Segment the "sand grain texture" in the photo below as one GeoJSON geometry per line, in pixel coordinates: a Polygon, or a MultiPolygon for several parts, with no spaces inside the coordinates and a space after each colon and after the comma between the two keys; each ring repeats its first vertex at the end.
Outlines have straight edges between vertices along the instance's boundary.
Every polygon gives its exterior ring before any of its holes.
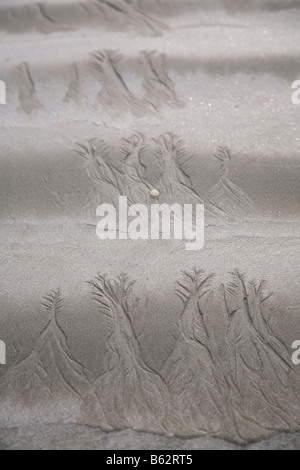
{"type": "Polygon", "coordinates": [[[3,1],[0,6],[1,76],[7,87],[6,105],[0,105],[1,133],[0,184],[0,338],[7,346],[7,365],[0,365],[0,449],[300,449],[300,367],[292,362],[292,343],[300,339],[299,300],[299,117],[300,107],[292,103],[292,82],[300,79],[300,2],[296,0],[252,0],[246,3],[236,0],[62,0],[35,2],[28,0],[3,1]],[[103,202],[118,206],[119,196],[127,196],[129,204],[144,204],[149,211],[152,204],[205,204],[205,244],[201,250],[188,252],[181,240],[101,240],[96,237],[96,209],[103,202]]]}

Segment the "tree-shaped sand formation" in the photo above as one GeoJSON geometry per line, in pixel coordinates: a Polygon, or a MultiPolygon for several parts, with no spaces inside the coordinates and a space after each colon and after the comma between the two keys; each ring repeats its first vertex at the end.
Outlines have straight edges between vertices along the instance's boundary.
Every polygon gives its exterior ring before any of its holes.
{"type": "Polygon", "coordinates": [[[221,177],[218,183],[211,188],[207,194],[207,198],[211,203],[216,205],[239,219],[244,219],[256,215],[256,210],[252,201],[242,190],[231,181],[230,176],[230,168],[232,160],[232,156],[230,150],[226,147],[220,147],[214,156],[221,162],[220,171],[221,169],[221,177]]]}
{"type": "Polygon", "coordinates": [[[58,421],[71,415],[81,403],[84,394],[90,385],[85,376],[84,368],[74,359],[69,347],[66,335],[60,325],[58,318],[62,305],[60,290],[53,291],[43,299],[42,303],[48,314],[48,322],[40,334],[32,352],[26,357],[11,367],[2,379],[0,385],[3,408],[9,415],[8,421],[13,422],[15,412],[17,421],[24,419],[24,424],[42,414],[46,421],[58,421]]]}
{"type": "Polygon", "coordinates": [[[115,429],[131,428],[137,430],[145,430],[155,432],[162,432],[165,428],[169,397],[167,388],[160,376],[145,364],[141,356],[141,350],[139,342],[134,330],[130,316],[130,294],[134,282],[129,280],[126,275],[120,275],[115,281],[99,275],[90,284],[93,291],[93,297],[98,305],[101,316],[106,319],[109,335],[107,341],[107,345],[110,355],[107,371],[97,379],[86,399],[86,405],[83,410],[87,423],[97,425],[102,419],[102,415],[98,416],[98,407],[103,410],[108,424],[115,429]],[[98,400],[97,407],[94,403],[95,395],[98,400]]]}

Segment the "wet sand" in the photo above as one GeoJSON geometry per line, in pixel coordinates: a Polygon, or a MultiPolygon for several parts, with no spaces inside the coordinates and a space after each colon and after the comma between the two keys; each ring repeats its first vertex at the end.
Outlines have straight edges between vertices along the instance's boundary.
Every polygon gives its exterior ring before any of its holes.
{"type": "Polygon", "coordinates": [[[7,103],[0,106],[1,133],[0,179],[0,338],[7,346],[7,365],[0,365],[0,448],[204,449],[299,448],[299,366],[292,363],[292,343],[299,338],[299,106],[292,103],[292,82],[300,78],[299,51],[300,1],[252,1],[245,5],[238,1],[121,0],[76,2],[68,0],[38,3],[16,0],[0,4],[1,77],[7,88],[7,103]],[[188,252],[182,240],[100,241],[96,235],[96,207],[102,203],[116,204],[120,195],[149,207],[153,188],[160,194],[156,202],[172,204],[204,203],[206,224],[204,249],[188,252]]]}

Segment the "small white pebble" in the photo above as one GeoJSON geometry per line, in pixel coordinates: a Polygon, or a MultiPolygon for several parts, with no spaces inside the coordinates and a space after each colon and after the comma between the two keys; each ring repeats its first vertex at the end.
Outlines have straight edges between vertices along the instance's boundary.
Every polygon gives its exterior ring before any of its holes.
{"type": "Polygon", "coordinates": [[[151,197],[155,198],[159,197],[160,193],[157,189],[153,189],[153,191],[152,189],[150,193],[149,193],[151,197]]]}

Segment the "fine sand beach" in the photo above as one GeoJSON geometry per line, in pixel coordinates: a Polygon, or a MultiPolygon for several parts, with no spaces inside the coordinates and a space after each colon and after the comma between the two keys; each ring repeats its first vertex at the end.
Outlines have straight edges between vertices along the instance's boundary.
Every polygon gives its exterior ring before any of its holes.
{"type": "Polygon", "coordinates": [[[0,0],[0,78],[6,87],[0,110],[0,449],[186,449],[266,449],[300,449],[300,365],[295,352],[295,342],[300,342],[299,252],[300,248],[300,109],[292,84],[300,78],[300,0],[176,0],[0,0]],[[144,223],[150,226],[152,205],[204,207],[204,224],[192,215],[191,224],[200,244],[187,250],[189,238],[184,228],[182,237],[166,236],[130,237],[130,213],[125,230],[117,216],[115,230],[109,225],[106,239],[99,238],[97,208],[105,203],[119,214],[121,196],[127,200],[127,209],[136,204],[145,211],[144,223]]]}

